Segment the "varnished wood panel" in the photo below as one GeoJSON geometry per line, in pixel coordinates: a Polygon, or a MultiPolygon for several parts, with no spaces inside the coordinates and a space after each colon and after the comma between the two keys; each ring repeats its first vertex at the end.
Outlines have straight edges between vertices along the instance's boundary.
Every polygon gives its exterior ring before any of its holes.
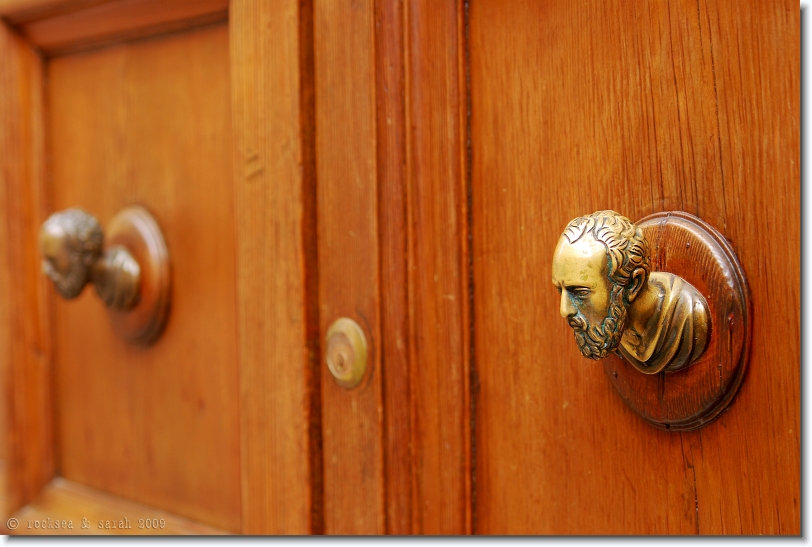
{"type": "Polygon", "coordinates": [[[50,55],[63,53],[114,42],[158,34],[225,20],[228,12],[228,0],[198,0],[191,2],[180,0],[116,0],[111,2],[77,3],[66,6],[53,6],[57,13],[44,15],[20,23],[20,31],[31,43],[50,55]]]}
{"type": "Polygon", "coordinates": [[[351,391],[337,386],[324,363],[320,363],[321,372],[324,467],[324,525],[327,534],[379,534],[385,532],[381,334],[379,304],[380,287],[378,233],[378,190],[376,154],[374,15],[373,1],[339,2],[326,0],[314,2],[314,26],[316,157],[318,188],[318,253],[320,326],[322,340],[329,325],[340,317],[350,317],[364,329],[369,346],[366,377],[351,391]]]}
{"type": "Polygon", "coordinates": [[[102,303],[89,288],[75,302],[55,298],[55,370],[60,472],[68,479],[229,531],[241,530],[239,404],[231,111],[228,32],[224,25],[202,30],[54,59],[49,65],[48,91],[52,204],[54,211],[77,205],[96,215],[103,226],[120,208],[138,203],[150,210],[163,230],[170,256],[173,287],[169,319],[163,335],[148,349],[134,347],[115,336],[102,303]]]}
{"type": "Polygon", "coordinates": [[[799,236],[799,51],[797,3],[739,2],[734,9],[711,2],[513,2],[508,10],[501,2],[471,2],[470,24],[473,224],[476,371],[480,382],[476,393],[477,531],[483,533],[696,533],[799,534],[799,236]],[[754,314],[751,362],[739,396],[724,415],[698,432],[675,434],[654,429],[628,409],[614,391],[599,364],[581,358],[567,323],[558,316],[557,293],[549,282],[552,252],[563,227],[574,217],[610,207],[635,220],[659,210],[683,210],[701,217],[728,238],[750,281],[754,314]]]}
{"type": "Polygon", "coordinates": [[[316,4],[315,36],[317,117],[316,124],[319,191],[319,270],[321,322],[324,328],[340,315],[348,315],[364,325],[372,339],[375,367],[363,385],[349,393],[337,388],[328,373],[323,376],[325,491],[325,530],[329,533],[351,532],[424,533],[464,533],[470,530],[470,421],[468,391],[468,318],[466,200],[464,173],[464,116],[463,15],[461,3],[447,2],[441,6],[399,1],[356,6],[316,4]],[[372,474],[382,464],[383,480],[372,474]],[[350,27],[352,38],[337,30],[350,27]],[[374,15],[374,34],[370,28],[370,15],[374,15]]]}
{"type": "Polygon", "coordinates": [[[6,463],[4,460],[0,462],[0,532],[4,535],[8,535],[9,531],[6,524],[7,522],[7,518],[11,515],[9,506],[8,471],[6,463]]]}
{"type": "Polygon", "coordinates": [[[46,211],[43,111],[43,63],[38,54],[4,24],[0,23],[0,154],[0,262],[0,355],[3,370],[4,448],[8,472],[7,509],[12,512],[30,501],[55,473],[52,407],[50,308],[48,304],[48,289],[41,275],[36,235],[46,211]]]}
{"type": "Polygon", "coordinates": [[[320,394],[319,389],[318,321],[315,249],[315,168],[313,149],[312,15],[307,4],[292,0],[235,0],[231,7],[231,50],[234,105],[235,158],[234,165],[237,235],[238,348],[240,361],[243,532],[250,534],[296,534],[319,533],[323,528],[321,510],[320,394]]]}
{"type": "Polygon", "coordinates": [[[463,3],[456,0],[432,1],[407,1],[408,128],[409,258],[409,279],[412,411],[415,489],[414,532],[424,534],[462,534],[471,532],[471,471],[469,361],[468,207],[467,180],[464,20],[463,3]]]}
{"type": "MultiPolygon", "coordinates": [[[[5,460],[0,460],[0,519],[4,521],[9,514],[8,499],[8,472],[5,460]]],[[[4,526],[0,531],[6,530],[4,526]]]]}
{"type": "Polygon", "coordinates": [[[223,531],[191,521],[167,512],[124,500],[61,478],[56,478],[44,488],[42,492],[33,503],[24,507],[14,515],[19,524],[13,533],[17,535],[48,535],[55,536],[78,535],[221,535],[223,531]]]}
{"type": "Polygon", "coordinates": [[[699,11],[703,32],[708,31],[718,102],[719,175],[714,186],[703,186],[697,210],[703,212],[715,203],[714,217],[705,217],[730,240],[749,279],[753,306],[753,340],[748,372],[732,410],[692,441],[704,456],[696,467],[700,509],[700,532],[718,534],[800,534],[800,219],[800,48],[798,4],[789,1],[772,3],[748,2],[734,10],[720,1],[701,2],[699,11]]]}
{"type": "Polygon", "coordinates": [[[405,41],[404,2],[398,1],[375,2],[375,72],[376,100],[377,180],[386,182],[379,186],[378,220],[379,224],[381,294],[380,298],[381,330],[380,349],[381,353],[384,424],[385,530],[387,534],[403,535],[413,533],[414,477],[413,456],[420,451],[414,443],[412,423],[412,387],[410,379],[411,366],[408,285],[408,210],[405,166],[407,154],[406,136],[405,41]]]}
{"type": "Polygon", "coordinates": [[[112,0],[0,0],[0,15],[9,22],[15,25],[69,12],[99,4],[109,2],[112,0]]]}

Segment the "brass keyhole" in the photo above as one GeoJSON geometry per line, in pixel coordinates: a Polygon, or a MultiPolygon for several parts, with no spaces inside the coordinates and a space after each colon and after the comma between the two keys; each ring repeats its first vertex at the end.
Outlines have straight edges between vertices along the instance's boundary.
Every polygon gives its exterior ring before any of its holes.
{"type": "Polygon", "coordinates": [[[366,338],[360,326],[353,320],[346,318],[340,318],[331,325],[327,332],[325,348],[325,357],[328,368],[338,384],[348,389],[358,384],[363,377],[366,369],[367,351],[366,338]]]}
{"type": "Polygon", "coordinates": [[[339,374],[342,374],[346,372],[346,363],[344,354],[341,352],[339,352],[336,357],[336,362],[335,367],[339,374]]]}

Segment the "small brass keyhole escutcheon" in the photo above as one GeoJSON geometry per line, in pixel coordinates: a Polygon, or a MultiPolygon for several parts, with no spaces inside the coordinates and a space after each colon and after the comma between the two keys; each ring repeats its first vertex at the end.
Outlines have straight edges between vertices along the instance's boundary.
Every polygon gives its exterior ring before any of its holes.
{"type": "Polygon", "coordinates": [[[366,338],[360,326],[350,318],[340,318],[329,327],[326,334],[325,355],[327,366],[336,382],[341,386],[347,389],[355,387],[362,379],[365,373],[367,365],[367,345],[366,338]]]}

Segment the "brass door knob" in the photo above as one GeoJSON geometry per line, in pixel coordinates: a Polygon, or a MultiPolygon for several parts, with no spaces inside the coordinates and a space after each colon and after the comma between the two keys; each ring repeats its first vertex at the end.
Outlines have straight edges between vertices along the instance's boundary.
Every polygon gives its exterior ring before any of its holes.
{"type": "Polygon", "coordinates": [[[92,282],[96,291],[110,311],[114,329],[128,341],[141,344],[151,343],[160,333],[168,316],[170,282],[168,252],[162,233],[157,223],[147,210],[138,205],[120,211],[110,222],[105,236],[97,219],[83,210],[74,208],[55,213],[43,223],[39,235],[43,271],[52,281],[57,291],[63,298],[72,299],[80,295],[86,285],[92,282]]]}
{"type": "Polygon", "coordinates": [[[665,429],[688,430],[703,426],[727,407],[740,386],[747,365],[751,324],[749,291],[744,273],[729,242],[711,226],[695,216],[678,211],[653,214],[636,223],[613,211],[601,211],[569,221],[558,241],[552,261],[552,281],[559,293],[559,313],[573,329],[579,350],[587,358],[604,360],[604,368],[625,402],[649,422],[665,429]]]}
{"type": "Polygon", "coordinates": [[[614,211],[601,211],[570,221],[560,238],[554,254],[553,267],[553,282],[560,294],[560,313],[574,330],[576,341],[582,354],[590,359],[601,359],[616,350],[641,372],[648,374],[680,370],[697,360],[706,348],[710,326],[707,301],[691,284],[675,274],[651,271],[649,247],[642,229],[614,211]]]}

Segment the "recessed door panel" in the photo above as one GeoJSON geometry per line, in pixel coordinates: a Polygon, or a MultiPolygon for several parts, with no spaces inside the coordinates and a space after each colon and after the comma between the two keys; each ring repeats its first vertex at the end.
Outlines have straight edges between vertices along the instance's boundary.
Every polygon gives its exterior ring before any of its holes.
{"type": "Polygon", "coordinates": [[[481,533],[558,534],[799,534],[799,358],[799,261],[798,6],[790,3],[644,2],[504,2],[471,1],[469,27],[472,165],[475,368],[479,384],[476,394],[476,531],[481,533]],[[551,283],[551,264],[556,242],[570,219],[611,208],[635,221],[656,212],[682,209],[717,227],[736,252],[750,283],[754,316],[749,367],[739,394],[724,415],[697,432],[677,433],[654,429],[629,409],[615,391],[601,363],[582,358],[567,322],[559,316],[559,295],[551,283]]]}
{"type": "Polygon", "coordinates": [[[239,400],[236,337],[234,219],[228,27],[222,25],[55,58],[48,63],[47,122],[51,163],[51,209],[81,207],[97,217],[103,226],[124,206],[142,204],[157,220],[167,241],[172,271],[171,312],[164,332],[152,346],[139,348],[120,339],[111,327],[107,311],[90,286],[75,302],[56,298],[54,309],[54,354],[58,472],[68,479],[227,530],[240,529],[239,400]]]}

